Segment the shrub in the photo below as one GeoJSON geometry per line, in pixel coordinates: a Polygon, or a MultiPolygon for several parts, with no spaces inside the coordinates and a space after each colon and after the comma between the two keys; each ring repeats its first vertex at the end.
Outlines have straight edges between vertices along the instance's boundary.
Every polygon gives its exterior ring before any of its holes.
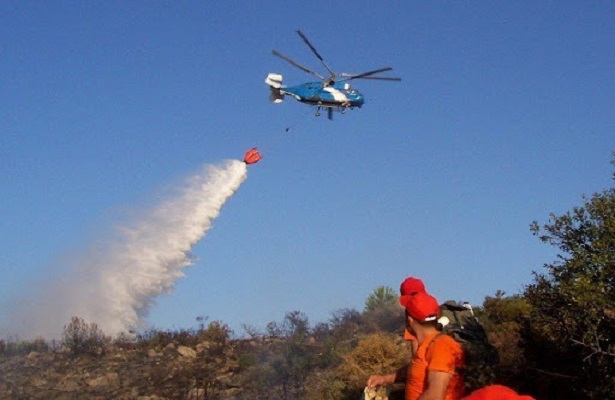
{"type": "Polygon", "coordinates": [[[367,378],[373,374],[387,374],[396,370],[409,362],[410,352],[410,346],[403,340],[399,334],[391,334],[379,332],[369,335],[359,341],[358,345],[351,351],[347,354],[343,356],[343,362],[338,369],[338,376],[347,384],[347,388],[358,397],[358,393],[364,388],[367,378]]]}
{"type": "Polygon", "coordinates": [[[10,340],[7,342],[0,340],[0,355],[12,356],[13,355],[24,355],[34,351],[37,352],[45,352],[49,350],[49,345],[45,340],[41,338],[37,338],[36,340],[30,341],[17,340],[13,341],[10,340]]]}
{"type": "Polygon", "coordinates": [[[108,340],[103,333],[98,327],[96,323],[87,323],[81,318],[73,316],[68,324],[64,326],[62,338],[62,343],[73,355],[88,354],[103,354],[105,347],[105,345],[108,340]]]}

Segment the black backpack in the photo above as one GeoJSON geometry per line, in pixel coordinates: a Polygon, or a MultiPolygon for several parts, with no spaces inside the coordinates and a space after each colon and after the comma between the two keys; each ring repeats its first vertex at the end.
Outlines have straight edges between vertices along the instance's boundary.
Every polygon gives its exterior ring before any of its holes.
{"type": "Polygon", "coordinates": [[[465,369],[459,372],[464,376],[465,388],[469,392],[485,386],[494,383],[497,375],[497,371],[499,364],[499,356],[496,348],[489,343],[486,332],[483,326],[475,316],[469,304],[460,305],[453,301],[448,301],[440,306],[441,317],[439,321],[441,323],[443,317],[448,318],[449,323],[443,326],[439,324],[439,328],[445,334],[449,335],[462,346],[465,356],[465,369]]]}

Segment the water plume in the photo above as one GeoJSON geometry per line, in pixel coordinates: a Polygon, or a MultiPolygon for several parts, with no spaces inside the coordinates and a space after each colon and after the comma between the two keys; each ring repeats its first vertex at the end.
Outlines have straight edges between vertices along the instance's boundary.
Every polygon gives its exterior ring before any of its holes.
{"type": "Polygon", "coordinates": [[[218,166],[207,165],[198,173],[192,176],[170,197],[151,209],[144,211],[141,216],[128,223],[123,223],[112,239],[96,251],[90,251],[72,262],[68,274],[43,285],[37,300],[31,298],[14,308],[10,319],[16,327],[22,325],[17,334],[21,337],[41,336],[46,337],[57,337],[71,316],[78,316],[89,322],[95,322],[107,335],[114,335],[141,327],[156,297],[171,291],[175,282],[184,276],[183,269],[192,263],[190,252],[194,245],[204,237],[225,203],[235,192],[247,176],[246,163],[235,160],[229,160],[218,166]]]}

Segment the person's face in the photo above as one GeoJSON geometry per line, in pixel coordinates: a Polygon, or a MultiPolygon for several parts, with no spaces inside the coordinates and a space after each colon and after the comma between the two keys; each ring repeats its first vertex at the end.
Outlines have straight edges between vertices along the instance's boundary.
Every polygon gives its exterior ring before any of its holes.
{"type": "Polygon", "coordinates": [[[405,311],[405,322],[406,328],[411,334],[416,335],[416,333],[413,328],[412,323],[413,319],[412,318],[407,311],[406,309],[405,311]]]}

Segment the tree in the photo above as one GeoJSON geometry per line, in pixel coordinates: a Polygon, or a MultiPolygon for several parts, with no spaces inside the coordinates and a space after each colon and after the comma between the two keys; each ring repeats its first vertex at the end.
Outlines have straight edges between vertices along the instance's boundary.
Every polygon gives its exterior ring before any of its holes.
{"type": "Polygon", "coordinates": [[[389,287],[385,286],[375,288],[365,301],[364,317],[365,327],[368,332],[376,332],[381,330],[386,332],[397,333],[402,332],[404,327],[404,320],[401,306],[398,301],[398,295],[396,291],[389,287]]]}
{"type": "Polygon", "coordinates": [[[521,295],[506,296],[505,292],[498,290],[493,297],[486,296],[482,307],[475,307],[474,312],[485,328],[490,343],[497,348],[499,357],[498,381],[512,387],[521,392],[531,389],[526,385],[527,375],[526,365],[523,351],[522,334],[529,322],[530,306],[527,300],[521,295]]]}
{"type": "Polygon", "coordinates": [[[281,400],[302,398],[306,391],[306,377],[316,368],[318,355],[320,349],[316,346],[312,337],[308,319],[304,313],[297,311],[288,312],[281,324],[270,322],[267,326],[268,340],[256,349],[256,353],[251,357],[258,361],[253,363],[247,369],[243,385],[252,398],[280,399],[281,400]]]}
{"type": "MultiPolygon", "coordinates": [[[[540,370],[545,370],[553,376],[566,376],[574,379],[562,379],[558,387],[567,386],[570,395],[587,396],[591,398],[615,398],[615,193],[615,187],[595,194],[589,198],[583,197],[584,204],[560,216],[551,214],[549,222],[540,227],[536,221],[532,223],[531,230],[541,240],[556,247],[560,251],[555,262],[545,265],[546,273],[535,273],[535,282],[527,287],[525,294],[531,306],[531,331],[528,336],[528,355],[540,370]]],[[[615,153],[611,164],[615,165],[615,153]]]]}
{"type": "Polygon", "coordinates": [[[96,323],[87,323],[81,318],[73,316],[68,324],[64,326],[62,338],[62,344],[68,348],[73,355],[102,353],[106,341],[108,341],[104,334],[98,327],[96,323]]]}
{"type": "Polygon", "coordinates": [[[370,294],[366,300],[365,305],[365,311],[367,312],[372,311],[376,309],[388,306],[392,304],[396,304],[398,297],[397,293],[392,288],[385,286],[379,286],[370,294]]]}
{"type": "Polygon", "coordinates": [[[407,342],[403,340],[402,335],[380,332],[365,336],[360,340],[355,348],[351,351],[343,356],[343,363],[338,367],[337,372],[338,377],[344,384],[344,398],[358,398],[363,388],[368,377],[373,374],[385,374],[390,372],[396,370],[408,362],[410,353],[410,348],[407,342]]]}

